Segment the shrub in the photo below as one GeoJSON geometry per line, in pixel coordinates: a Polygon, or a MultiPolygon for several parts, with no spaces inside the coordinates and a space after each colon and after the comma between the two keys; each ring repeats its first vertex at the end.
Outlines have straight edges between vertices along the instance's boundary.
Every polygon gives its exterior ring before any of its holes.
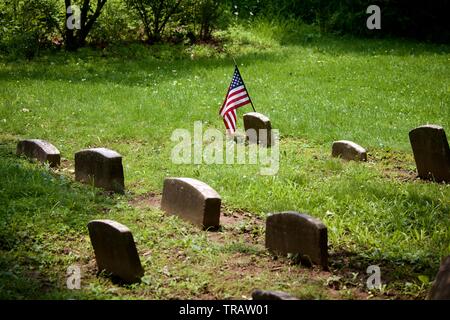
{"type": "Polygon", "coordinates": [[[88,38],[90,42],[99,45],[104,45],[124,40],[135,40],[137,31],[139,28],[140,21],[132,14],[126,4],[123,0],[109,0],[105,5],[102,13],[98,18],[90,33],[88,38]]]}
{"type": "Polygon", "coordinates": [[[171,18],[175,16],[179,11],[180,5],[184,0],[125,0],[129,8],[135,11],[135,12],[139,17],[143,25],[149,43],[159,42],[162,38],[164,30],[171,18]]]}
{"type": "Polygon", "coordinates": [[[2,0],[0,3],[0,21],[2,28],[0,28],[0,49],[14,56],[24,56],[31,59],[41,48],[50,46],[53,39],[58,35],[58,5],[56,0],[25,1],[23,0],[2,0]]]}

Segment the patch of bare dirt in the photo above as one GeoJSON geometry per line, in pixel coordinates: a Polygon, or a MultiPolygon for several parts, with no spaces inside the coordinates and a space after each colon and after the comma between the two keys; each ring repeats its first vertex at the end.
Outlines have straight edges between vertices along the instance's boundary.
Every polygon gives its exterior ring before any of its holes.
{"type": "Polygon", "coordinates": [[[404,169],[400,167],[396,167],[392,168],[387,168],[383,170],[383,173],[385,177],[399,180],[403,182],[411,182],[417,179],[417,175],[415,171],[412,171],[404,169]]]}
{"type": "Polygon", "coordinates": [[[249,242],[255,244],[261,244],[263,231],[264,231],[264,221],[260,218],[248,212],[242,211],[225,211],[221,213],[220,224],[220,228],[215,231],[208,232],[208,239],[224,244],[227,239],[232,238],[238,239],[243,237],[246,242],[249,242]]]}
{"type": "Polygon", "coordinates": [[[138,196],[134,198],[129,201],[129,204],[133,206],[141,209],[156,208],[160,208],[161,200],[162,196],[159,194],[153,192],[149,192],[138,196]]]}
{"type": "Polygon", "coordinates": [[[62,158],[58,167],[54,168],[54,172],[57,173],[61,174],[74,175],[75,173],[74,167],[72,162],[70,160],[63,158],[62,158]]]}
{"type": "Polygon", "coordinates": [[[243,253],[235,253],[228,261],[228,263],[221,266],[220,269],[222,271],[232,271],[227,273],[226,280],[238,281],[242,276],[244,274],[255,276],[260,274],[263,272],[268,270],[276,272],[284,269],[287,267],[281,261],[277,260],[270,259],[269,257],[260,257],[250,256],[243,253]]]}

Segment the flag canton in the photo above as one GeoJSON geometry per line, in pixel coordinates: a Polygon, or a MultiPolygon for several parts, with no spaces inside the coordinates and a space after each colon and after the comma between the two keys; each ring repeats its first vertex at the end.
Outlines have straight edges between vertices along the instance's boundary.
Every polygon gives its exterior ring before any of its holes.
{"type": "Polygon", "coordinates": [[[243,82],[241,78],[237,69],[235,69],[232,81],[230,86],[230,90],[234,89],[235,88],[243,85],[243,82]]]}

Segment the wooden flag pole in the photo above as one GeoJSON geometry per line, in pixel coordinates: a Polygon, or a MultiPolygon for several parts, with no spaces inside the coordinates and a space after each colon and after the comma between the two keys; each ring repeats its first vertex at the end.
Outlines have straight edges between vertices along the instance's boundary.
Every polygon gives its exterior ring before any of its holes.
{"type": "Polygon", "coordinates": [[[237,70],[240,77],[243,83],[243,85],[245,89],[247,92],[248,97],[254,112],[256,112],[255,108],[251,99],[250,94],[249,94],[247,89],[245,85],[245,83],[243,79],[237,64],[233,56],[233,60],[235,65],[236,70],[237,70]]]}

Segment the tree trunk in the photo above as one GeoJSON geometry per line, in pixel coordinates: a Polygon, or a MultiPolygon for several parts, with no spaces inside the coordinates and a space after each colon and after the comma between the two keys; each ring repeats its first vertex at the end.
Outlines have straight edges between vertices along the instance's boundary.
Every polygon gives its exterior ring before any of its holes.
{"type": "Polygon", "coordinates": [[[84,0],[83,5],[81,9],[80,16],[80,20],[81,29],[77,32],[67,27],[67,20],[70,16],[67,12],[68,7],[71,5],[71,0],[65,0],[66,12],[66,49],[69,51],[75,51],[79,48],[85,46],[87,37],[95,22],[99,16],[103,7],[108,0],[97,0],[97,6],[95,11],[92,15],[88,17],[88,13],[90,8],[90,0],[84,0]]]}
{"type": "Polygon", "coordinates": [[[65,36],[66,46],[66,50],[71,51],[75,51],[77,48],[76,40],[75,39],[74,30],[68,28],[67,22],[69,18],[72,14],[67,13],[68,8],[71,6],[71,0],[65,0],[66,17],[65,24],[65,36]]]}

